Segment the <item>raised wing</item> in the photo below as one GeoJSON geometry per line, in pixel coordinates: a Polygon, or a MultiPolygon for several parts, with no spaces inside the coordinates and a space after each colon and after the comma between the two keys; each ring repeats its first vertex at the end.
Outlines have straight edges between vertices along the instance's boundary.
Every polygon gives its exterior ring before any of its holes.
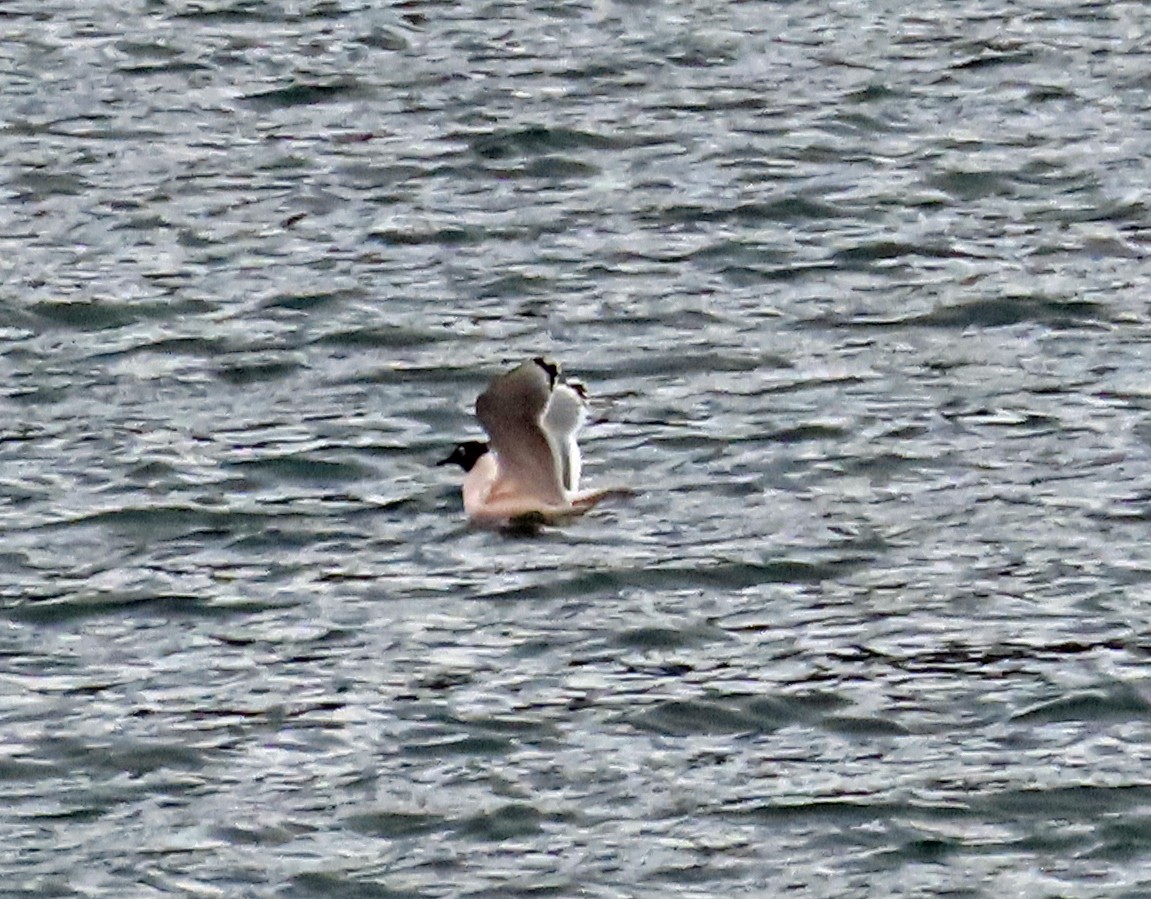
{"type": "Polygon", "coordinates": [[[544,413],[543,426],[554,448],[559,466],[562,486],[570,493],[577,492],[582,468],[582,459],[575,437],[586,421],[587,415],[586,393],[581,384],[573,383],[555,385],[544,413]]]}
{"type": "Polygon", "coordinates": [[[489,493],[489,502],[497,502],[508,499],[552,505],[565,503],[566,499],[557,452],[542,425],[543,415],[552,397],[556,374],[555,366],[542,359],[533,359],[494,379],[476,401],[476,415],[489,436],[491,449],[497,457],[499,473],[489,493]]]}

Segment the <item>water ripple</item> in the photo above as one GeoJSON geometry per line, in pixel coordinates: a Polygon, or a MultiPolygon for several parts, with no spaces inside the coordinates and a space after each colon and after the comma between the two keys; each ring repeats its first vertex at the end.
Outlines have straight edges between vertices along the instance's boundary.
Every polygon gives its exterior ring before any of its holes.
{"type": "Polygon", "coordinates": [[[1145,893],[1148,594],[1147,254],[1145,22],[1138,6],[866,5],[590,2],[364,5],[335,2],[171,2],[132,12],[104,3],[14,3],[6,5],[0,301],[0,459],[0,692],[3,877],[12,896],[165,894],[278,896],[755,895],[917,896],[1145,893]],[[587,486],[630,485],[637,494],[569,527],[526,538],[466,528],[455,474],[433,465],[456,440],[479,436],[472,404],[494,371],[541,351],[557,356],[593,395],[584,444],[587,486]]]}

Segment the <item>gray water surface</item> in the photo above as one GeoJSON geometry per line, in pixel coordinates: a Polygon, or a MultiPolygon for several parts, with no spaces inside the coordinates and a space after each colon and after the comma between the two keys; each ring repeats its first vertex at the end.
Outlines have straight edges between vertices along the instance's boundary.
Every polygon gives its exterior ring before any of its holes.
{"type": "Polygon", "coordinates": [[[0,7],[0,735],[0,882],[12,897],[946,896],[1151,896],[1151,405],[1148,298],[1151,159],[1151,12],[1142,3],[632,2],[13,2],[0,7]],[[457,440],[479,436],[471,404],[493,374],[544,351],[588,385],[596,405],[583,442],[587,486],[634,485],[641,495],[529,540],[467,529],[454,472],[432,466],[457,440]]]}

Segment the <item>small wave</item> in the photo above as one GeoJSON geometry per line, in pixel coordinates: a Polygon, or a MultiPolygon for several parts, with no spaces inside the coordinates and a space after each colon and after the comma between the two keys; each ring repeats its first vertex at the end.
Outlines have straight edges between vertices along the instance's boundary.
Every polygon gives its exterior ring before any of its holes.
{"type": "Polygon", "coordinates": [[[317,83],[299,82],[286,87],[245,95],[240,99],[259,109],[274,109],[330,103],[363,97],[367,92],[366,88],[354,79],[343,79],[330,83],[317,83]]]}

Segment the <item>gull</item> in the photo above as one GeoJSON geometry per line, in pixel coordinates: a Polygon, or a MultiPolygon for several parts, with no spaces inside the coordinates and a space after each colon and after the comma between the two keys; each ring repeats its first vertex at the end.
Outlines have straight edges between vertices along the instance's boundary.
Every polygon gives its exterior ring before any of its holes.
{"type": "Polygon", "coordinates": [[[578,382],[559,383],[559,367],[551,360],[537,356],[493,380],[476,401],[476,414],[490,441],[471,440],[458,444],[450,455],[438,464],[457,464],[466,472],[462,490],[465,511],[471,523],[488,527],[532,527],[560,522],[582,515],[608,496],[632,495],[624,488],[579,492],[582,459],[575,438],[587,417],[586,391],[578,382]]]}

